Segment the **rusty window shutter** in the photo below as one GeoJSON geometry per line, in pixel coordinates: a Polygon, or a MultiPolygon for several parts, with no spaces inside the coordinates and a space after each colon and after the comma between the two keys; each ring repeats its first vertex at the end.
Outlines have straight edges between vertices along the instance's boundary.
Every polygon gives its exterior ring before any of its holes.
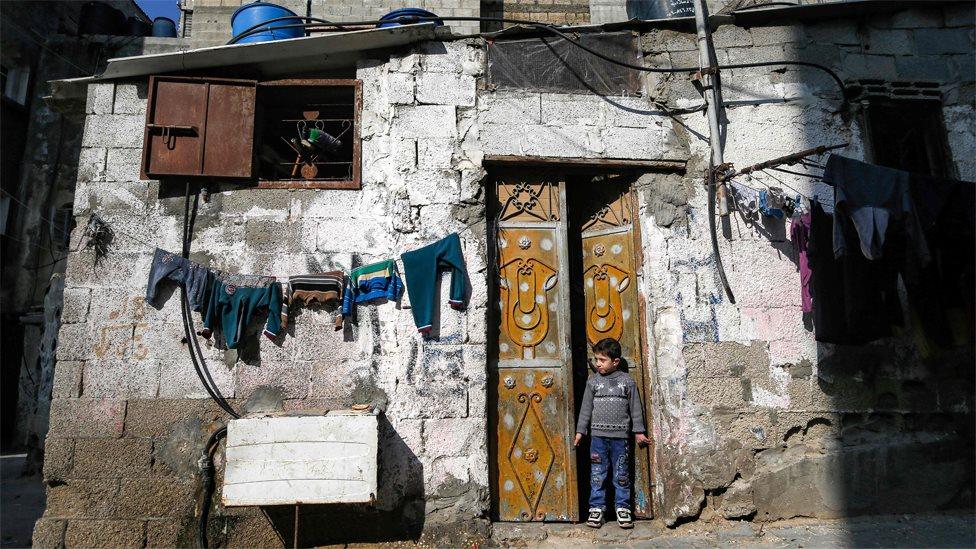
{"type": "Polygon", "coordinates": [[[142,165],[142,177],[146,179],[168,176],[191,176],[249,178],[253,176],[254,124],[257,81],[184,77],[150,76],[142,165]]]}

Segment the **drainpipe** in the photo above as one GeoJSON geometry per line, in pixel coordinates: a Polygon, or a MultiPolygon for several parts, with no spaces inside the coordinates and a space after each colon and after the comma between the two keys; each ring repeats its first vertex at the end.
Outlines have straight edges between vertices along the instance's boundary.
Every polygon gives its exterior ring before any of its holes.
{"type": "MultiPolygon", "coordinates": [[[[722,143],[720,129],[719,112],[721,108],[720,76],[718,72],[718,65],[712,41],[706,0],[696,0],[695,13],[701,71],[703,79],[709,127],[709,139],[711,151],[711,165],[721,171],[724,163],[722,143]]],[[[723,217],[728,215],[727,193],[724,181],[718,180],[716,191],[719,212],[723,217]]]]}
{"type": "Polygon", "coordinates": [[[721,107],[720,78],[710,33],[706,0],[696,0],[695,11],[701,70],[704,86],[704,97],[707,104],[707,112],[709,127],[709,140],[711,151],[707,175],[708,189],[708,213],[711,242],[718,275],[722,286],[730,302],[735,304],[735,298],[727,280],[718,245],[716,222],[716,205],[720,216],[728,216],[727,192],[724,180],[717,177],[716,172],[725,170],[719,121],[719,111],[721,107]]]}

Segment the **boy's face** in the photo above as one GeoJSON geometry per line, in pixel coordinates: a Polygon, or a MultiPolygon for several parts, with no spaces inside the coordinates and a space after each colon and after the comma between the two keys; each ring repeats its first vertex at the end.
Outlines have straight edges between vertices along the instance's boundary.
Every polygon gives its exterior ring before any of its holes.
{"type": "Polygon", "coordinates": [[[620,362],[619,358],[612,359],[607,355],[600,353],[594,353],[594,360],[598,373],[605,375],[611,373],[616,370],[620,362]]]}

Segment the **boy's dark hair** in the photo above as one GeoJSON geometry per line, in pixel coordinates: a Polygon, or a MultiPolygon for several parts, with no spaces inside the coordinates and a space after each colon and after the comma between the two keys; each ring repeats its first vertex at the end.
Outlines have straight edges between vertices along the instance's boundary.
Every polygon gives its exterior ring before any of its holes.
{"type": "Polygon", "coordinates": [[[620,359],[622,355],[621,345],[618,341],[612,338],[604,338],[596,343],[592,348],[593,353],[595,354],[599,353],[605,355],[611,359],[620,359]]]}

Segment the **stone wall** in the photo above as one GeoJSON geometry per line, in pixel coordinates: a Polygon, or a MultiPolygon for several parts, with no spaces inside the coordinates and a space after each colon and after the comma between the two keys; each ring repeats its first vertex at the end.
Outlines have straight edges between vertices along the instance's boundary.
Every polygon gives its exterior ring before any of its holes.
{"type": "MultiPolygon", "coordinates": [[[[302,309],[285,339],[274,343],[258,337],[259,325],[252,326],[236,361],[214,347],[205,350],[218,385],[238,409],[322,410],[363,402],[386,403],[378,509],[351,511],[340,532],[324,530],[317,542],[392,539],[419,535],[456,544],[485,535],[488,494],[486,345],[485,155],[689,160],[688,175],[649,173],[638,180],[644,258],[639,283],[647,308],[657,513],[670,524],[694,518],[772,518],[918,510],[965,504],[971,482],[972,356],[964,353],[923,360],[906,338],[855,348],[818,345],[801,319],[799,282],[785,225],[753,227],[734,217],[720,245],[737,303],[731,304],[718,286],[709,242],[702,174],[707,147],[704,115],[667,115],[662,109],[701,103],[684,74],[646,80],[646,99],[486,91],[478,86],[485,63],[482,43],[463,41],[427,44],[361,65],[356,74],[364,82],[362,191],[216,189],[197,219],[192,258],[220,269],[282,276],[395,256],[458,230],[472,283],[471,306],[463,314],[442,306],[438,337],[426,342],[415,332],[408,301],[359,308],[359,322],[333,333],[333,311],[302,309]]],[[[180,245],[183,189],[137,179],[142,132],[116,130],[142,126],[145,104],[144,82],[92,85],[73,213],[81,220],[95,210],[121,233],[107,259],[97,267],[76,230],[69,259],[45,472],[50,504],[34,535],[42,548],[66,541],[97,546],[110,539],[133,545],[186,545],[192,541],[201,444],[226,418],[206,397],[186,356],[176,299],[171,297],[160,311],[145,306],[143,295],[152,251],[144,241],[177,251],[180,245]]],[[[728,114],[727,159],[739,166],[827,142],[851,141],[847,154],[863,155],[858,113],[843,109],[830,80],[811,72],[754,70],[726,75],[728,114]]],[[[866,78],[873,56],[890,57],[891,65],[926,70],[928,32],[944,35],[935,44],[971,36],[971,11],[934,11],[864,20],[718,32],[721,60],[800,58],[835,65],[846,79],[866,78]],[[880,55],[867,49],[864,30],[895,34],[928,21],[933,25],[910,33],[910,52],[880,55]]],[[[274,529],[293,518],[217,507],[211,517],[211,539],[230,546],[279,545],[274,529]]],[[[972,179],[972,81],[943,78],[948,136],[960,176],[972,179]]],[[[647,63],[696,63],[694,36],[660,31],[643,37],[647,63]]],[[[829,190],[808,180],[782,180],[829,203],[829,190]]],[[[972,57],[946,53],[941,58],[971,80],[972,57]]]]}

